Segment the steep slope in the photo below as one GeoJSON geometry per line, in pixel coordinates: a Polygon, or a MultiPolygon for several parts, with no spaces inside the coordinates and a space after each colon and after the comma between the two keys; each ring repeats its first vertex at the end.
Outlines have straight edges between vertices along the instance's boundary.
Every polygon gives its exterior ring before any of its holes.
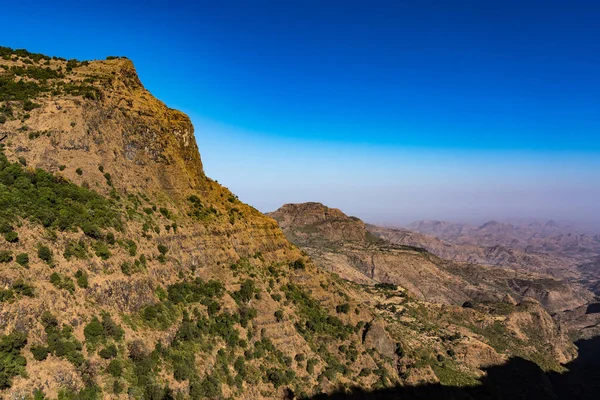
{"type": "Polygon", "coordinates": [[[282,396],[284,385],[295,391],[313,393],[328,381],[360,380],[369,387],[375,376],[357,377],[363,365],[379,365],[394,380],[395,367],[375,352],[366,353],[361,339],[365,324],[375,317],[368,309],[354,313],[329,315],[340,304],[356,304],[327,275],[317,271],[283,235],[274,221],[239,201],[230,192],[205,176],[188,117],[156,100],[142,86],[130,61],[122,58],[89,62],[68,61],[3,48],[0,75],[3,155],[0,164],[2,215],[0,327],[4,349],[0,388],[5,396],[30,396],[35,388],[54,398],[62,392],[64,396],[97,397],[122,397],[124,392],[136,398],[159,398],[178,393],[191,398],[224,397],[268,398],[282,396]],[[347,356],[337,348],[343,343],[357,353],[353,361],[339,363],[347,356]]]}
{"type": "Polygon", "coordinates": [[[501,300],[508,293],[517,299],[528,297],[535,298],[552,312],[574,308],[587,303],[593,295],[584,290],[577,290],[567,283],[550,277],[527,272],[520,272],[474,264],[456,263],[438,258],[421,247],[409,245],[418,241],[405,241],[402,245],[382,239],[390,237],[397,238],[396,231],[391,234],[383,228],[368,226],[356,218],[347,216],[339,210],[330,208],[318,203],[287,204],[269,215],[276,219],[290,241],[302,248],[324,269],[337,273],[345,279],[363,283],[374,282],[389,282],[400,285],[422,300],[451,304],[461,304],[468,300],[491,301],[501,300]]]}
{"type": "MultiPolygon", "coordinates": [[[[123,398],[163,399],[180,398],[285,398],[309,396],[353,385],[369,389],[431,381],[457,386],[476,384],[484,365],[498,364],[515,355],[534,360],[546,369],[560,369],[559,363],[573,358],[575,349],[538,303],[482,305],[469,308],[420,302],[396,287],[352,284],[320,269],[285,237],[275,221],[239,201],[231,192],[205,176],[189,119],[155,99],[142,85],[131,62],[123,57],[82,63],[0,47],[0,369],[0,396],[4,398],[123,398]]],[[[414,274],[423,261],[418,248],[405,250],[415,261],[414,274]]],[[[354,239],[348,231],[339,240],[354,239]]]]}

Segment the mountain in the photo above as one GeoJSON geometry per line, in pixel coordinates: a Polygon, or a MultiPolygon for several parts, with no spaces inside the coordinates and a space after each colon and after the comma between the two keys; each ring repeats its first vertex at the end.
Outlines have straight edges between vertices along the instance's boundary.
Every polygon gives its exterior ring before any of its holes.
{"type": "Polygon", "coordinates": [[[580,262],[587,261],[596,254],[600,253],[600,236],[593,233],[582,233],[573,227],[561,225],[552,220],[545,223],[535,223],[531,222],[518,224],[502,223],[495,221],[490,221],[478,226],[456,223],[436,221],[421,221],[410,224],[408,230],[436,237],[453,244],[482,246],[486,247],[499,245],[516,250],[521,250],[531,254],[539,254],[554,255],[560,257],[568,256],[580,262]]]}
{"type": "Polygon", "coordinates": [[[0,52],[0,383],[1,398],[117,399],[228,398],[304,398],[356,386],[368,390],[432,382],[461,387],[477,384],[489,365],[502,365],[512,357],[522,357],[551,372],[575,357],[577,352],[563,329],[537,301],[519,296],[517,302],[500,292],[501,276],[471,283],[438,258],[421,249],[388,245],[368,232],[362,222],[331,210],[310,216],[318,227],[320,218],[330,225],[296,234],[321,246],[324,256],[311,259],[287,239],[275,221],[242,202],[228,190],[205,175],[189,118],[156,99],[143,86],[130,60],[120,57],[81,62],[1,47],[0,52]],[[353,272],[361,284],[341,279],[320,263],[328,257],[342,259],[341,268],[360,267],[353,272]],[[407,272],[379,268],[400,261],[407,272]],[[488,301],[461,306],[464,301],[481,295],[488,301]],[[408,287],[373,283],[400,280],[408,287]]]}
{"type": "MultiPolygon", "coordinates": [[[[571,226],[565,226],[552,220],[545,223],[527,222],[518,224],[500,223],[492,220],[480,226],[436,221],[421,221],[410,224],[407,230],[434,238],[443,242],[444,246],[435,245],[429,237],[422,241],[424,247],[441,256],[462,261],[475,261],[486,264],[544,273],[560,278],[578,282],[593,291],[597,283],[591,268],[594,262],[600,255],[600,235],[592,232],[583,232],[571,226]]],[[[389,231],[380,231],[379,235],[384,235],[393,242],[403,242],[404,230],[400,229],[397,233],[393,229],[389,231]]],[[[424,237],[419,237],[415,242],[419,242],[424,237]]]]}
{"type": "Polygon", "coordinates": [[[498,244],[486,247],[472,244],[458,244],[422,233],[399,228],[388,228],[372,225],[367,225],[367,229],[376,236],[395,244],[421,247],[442,258],[463,263],[470,263],[504,267],[520,270],[552,275],[565,279],[576,279],[580,277],[575,268],[575,263],[559,256],[544,254],[532,254],[525,251],[504,246],[498,244]]]}
{"type": "Polygon", "coordinates": [[[269,215],[277,220],[289,240],[301,248],[324,269],[339,274],[342,278],[360,283],[380,282],[397,284],[407,289],[411,294],[424,301],[460,305],[467,301],[500,301],[508,294],[517,299],[528,297],[535,298],[552,312],[575,308],[589,302],[593,295],[585,290],[549,276],[523,271],[516,271],[473,264],[476,260],[470,259],[468,263],[453,262],[442,258],[447,250],[441,251],[436,255],[429,252],[429,248],[438,249],[448,249],[452,246],[433,238],[418,234],[409,233],[404,236],[411,239],[398,243],[399,232],[364,224],[359,218],[345,216],[340,210],[330,208],[318,203],[287,204],[269,215]]]}

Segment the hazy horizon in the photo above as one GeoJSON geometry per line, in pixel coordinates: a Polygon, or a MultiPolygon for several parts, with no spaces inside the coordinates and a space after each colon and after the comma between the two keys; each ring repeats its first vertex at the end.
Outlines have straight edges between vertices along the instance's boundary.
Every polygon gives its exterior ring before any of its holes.
{"type": "Polygon", "coordinates": [[[181,3],[175,7],[151,0],[145,7],[118,2],[119,13],[112,12],[111,1],[87,4],[71,1],[51,3],[33,1],[26,19],[17,4],[6,4],[2,45],[69,58],[100,59],[113,54],[131,57],[146,88],[171,107],[181,109],[191,117],[207,175],[230,188],[242,200],[267,213],[286,203],[318,201],[369,222],[402,225],[418,220],[478,221],[523,218],[567,220],[600,226],[600,78],[599,3],[538,1],[489,3],[473,1],[434,2],[348,1],[308,1],[268,2],[241,2],[237,1],[181,3]]]}

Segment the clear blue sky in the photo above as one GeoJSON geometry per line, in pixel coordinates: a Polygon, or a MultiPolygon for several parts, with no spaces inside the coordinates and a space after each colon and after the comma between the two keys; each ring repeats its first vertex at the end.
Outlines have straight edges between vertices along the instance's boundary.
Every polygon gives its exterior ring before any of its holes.
{"type": "Polygon", "coordinates": [[[22,7],[16,1],[2,5],[1,45],[70,58],[93,59],[122,54],[132,59],[146,88],[171,106],[191,115],[207,173],[265,212],[285,202],[320,201],[375,222],[405,222],[421,218],[466,219],[517,217],[600,219],[600,1],[352,1],[297,1],[93,2],[29,1],[22,7]]]}

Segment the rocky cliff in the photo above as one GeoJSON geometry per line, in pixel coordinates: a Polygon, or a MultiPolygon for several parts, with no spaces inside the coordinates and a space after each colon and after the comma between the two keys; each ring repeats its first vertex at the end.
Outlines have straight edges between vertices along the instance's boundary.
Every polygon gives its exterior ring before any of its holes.
{"type": "MultiPolygon", "coordinates": [[[[287,240],[275,221],[238,200],[231,192],[204,175],[190,120],[153,97],[142,85],[131,62],[123,57],[85,63],[0,47],[0,345],[0,396],[4,398],[123,398],[163,399],[180,398],[288,398],[309,396],[354,385],[368,389],[433,381],[456,385],[470,385],[482,375],[481,365],[501,363],[514,354],[534,359],[546,369],[560,369],[559,362],[574,357],[573,348],[552,323],[542,325],[543,344],[531,334],[544,314],[540,307],[532,314],[527,304],[465,308],[423,302],[408,295],[403,288],[354,284],[314,266],[313,261],[287,240]],[[520,323],[497,323],[505,313],[523,313],[520,323]],[[511,339],[516,324],[521,336],[511,339]]],[[[365,233],[362,222],[352,219],[357,228],[326,230],[326,243],[379,244],[379,240],[365,233]]],[[[415,262],[409,269],[415,277],[424,266],[460,282],[457,278],[425,258],[420,249],[406,248],[379,255],[384,262],[398,251],[415,262]]],[[[372,259],[358,251],[350,256],[368,272],[372,259]]],[[[450,288],[441,296],[460,303],[468,295],[450,288]]],[[[313,220],[346,219],[341,212],[329,211],[313,220]]],[[[435,285],[415,285],[409,289],[434,295],[435,285]]],[[[379,268],[369,276],[363,274],[366,283],[379,278],[379,268]]]]}

